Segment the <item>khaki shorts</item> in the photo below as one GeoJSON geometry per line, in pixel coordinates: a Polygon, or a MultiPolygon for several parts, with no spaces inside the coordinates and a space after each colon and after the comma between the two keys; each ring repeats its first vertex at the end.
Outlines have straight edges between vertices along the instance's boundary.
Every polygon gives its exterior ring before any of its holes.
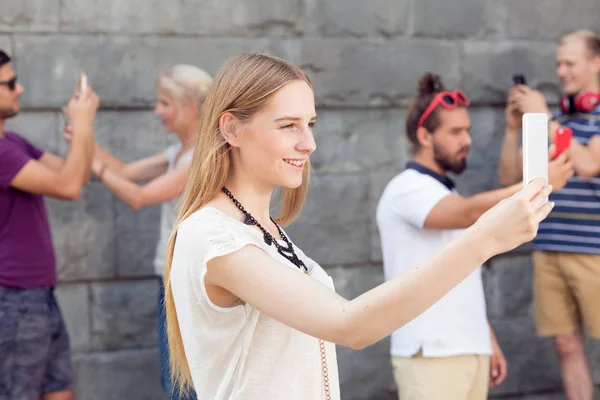
{"type": "Polygon", "coordinates": [[[411,357],[392,357],[392,362],[395,380],[398,390],[399,400],[486,400],[488,393],[490,368],[490,355],[465,355],[446,357],[423,357],[421,353],[411,357]]]}
{"type": "Polygon", "coordinates": [[[551,252],[541,252],[535,251],[533,255],[534,273],[534,302],[535,318],[537,331],[540,336],[556,336],[582,332],[584,327],[590,337],[600,338],[600,255],[573,253],[551,252]]]}

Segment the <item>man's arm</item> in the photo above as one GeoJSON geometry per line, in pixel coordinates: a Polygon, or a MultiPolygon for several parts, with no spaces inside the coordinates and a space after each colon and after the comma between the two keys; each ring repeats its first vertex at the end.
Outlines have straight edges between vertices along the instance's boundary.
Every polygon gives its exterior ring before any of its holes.
{"type": "Polygon", "coordinates": [[[14,177],[10,183],[11,186],[22,191],[64,199],[76,200],[79,196],[91,163],[89,150],[93,144],[93,121],[98,104],[98,99],[95,94],[88,89],[85,93],[78,97],[72,99],[69,105],[74,132],[72,142],[65,160],[59,165],[59,160],[45,153],[39,160],[29,160],[14,177]]]}
{"type": "Polygon", "coordinates": [[[518,107],[516,100],[517,92],[517,88],[512,88],[508,95],[507,104],[505,111],[505,120],[506,126],[504,134],[504,138],[501,151],[499,158],[498,171],[498,178],[501,185],[508,186],[516,183],[521,179],[522,171],[522,151],[521,146],[522,113],[518,107]]]}
{"type": "Polygon", "coordinates": [[[490,360],[490,372],[489,387],[495,387],[501,384],[504,380],[506,376],[507,372],[507,363],[500,346],[491,323],[488,321],[492,344],[492,354],[490,360]]]}
{"type": "MultiPolygon", "coordinates": [[[[64,165],[65,159],[59,156],[49,152],[45,152],[42,156],[38,161],[45,166],[51,170],[59,172],[64,165]]],[[[83,180],[83,184],[85,185],[90,182],[91,176],[91,168],[89,168],[86,173],[83,180]]]]}
{"type": "Polygon", "coordinates": [[[592,178],[600,174],[600,136],[596,136],[590,140],[587,146],[584,145],[574,140],[571,142],[570,153],[574,169],[577,175],[582,178],[592,178]]]}
{"type": "Polygon", "coordinates": [[[43,165],[51,170],[59,172],[63,166],[65,160],[61,157],[49,152],[44,152],[42,156],[38,161],[43,165]]]}
{"type": "Polygon", "coordinates": [[[430,229],[459,229],[466,228],[475,223],[480,216],[502,200],[511,196],[516,193],[523,187],[522,182],[509,187],[490,191],[478,194],[468,198],[455,194],[451,194],[445,197],[436,204],[427,216],[425,220],[424,227],[430,229]]]}
{"type": "Polygon", "coordinates": [[[504,139],[499,157],[498,168],[498,178],[501,185],[510,185],[515,183],[522,179],[522,149],[520,146],[520,134],[507,127],[505,131],[504,139]]]}
{"type": "Polygon", "coordinates": [[[54,169],[58,164],[58,160],[50,156],[45,153],[39,161],[33,159],[28,162],[13,179],[10,185],[15,188],[26,192],[48,196],[61,199],[74,200],[79,198],[84,181],[86,169],[86,164],[90,164],[87,157],[86,149],[92,140],[91,127],[80,126],[74,129],[82,131],[74,136],[70,149],[65,160],[61,164],[58,170],[54,169]],[[45,157],[45,163],[40,160],[45,157]],[[48,166],[48,160],[50,160],[50,166],[48,166]]]}

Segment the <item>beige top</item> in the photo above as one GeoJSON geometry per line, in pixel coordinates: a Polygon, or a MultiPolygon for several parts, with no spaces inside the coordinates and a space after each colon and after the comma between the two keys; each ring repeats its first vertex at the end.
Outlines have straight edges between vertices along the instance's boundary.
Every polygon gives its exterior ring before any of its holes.
{"type": "MultiPolygon", "coordinates": [[[[196,212],[179,225],[172,266],[171,279],[178,320],[195,390],[199,399],[216,400],[235,399],[256,400],[319,400],[325,398],[319,344],[319,340],[272,319],[246,303],[230,308],[222,308],[209,301],[203,281],[207,262],[213,258],[236,251],[247,245],[255,245],[282,264],[281,268],[291,268],[301,271],[278,253],[275,246],[267,246],[262,237],[262,233],[255,227],[246,225],[212,207],[204,207],[196,212]]],[[[326,341],[327,362],[332,400],[340,400],[339,383],[335,345],[326,341]]],[[[307,266],[312,277],[334,290],[333,281],[319,265],[294,246],[297,255],[307,266]]]]}

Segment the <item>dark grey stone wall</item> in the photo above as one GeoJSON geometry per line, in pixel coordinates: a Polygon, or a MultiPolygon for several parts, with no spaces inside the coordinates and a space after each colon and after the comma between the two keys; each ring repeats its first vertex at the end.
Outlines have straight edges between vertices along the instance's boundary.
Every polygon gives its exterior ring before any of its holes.
{"type": "MultiPolygon", "coordinates": [[[[22,97],[23,113],[8,124],[47,150],[65,154],[67,148],[60,137],[60,110],[71,94],[79,71],[85,70],[102,103],[96,123],[96,138],[126,162],[162,150],[169,141],[152,113],[155,73],[176,63],[193,63],[213,73],[227,56],[246,51],[267,51],[302,65],[315,82],[319,116],[313,185],[304,213],[290,231],[294,240],[333,274],[338,291],[349,299],[382,282],[381,257],[373,209],[386,182],[401,169],[408,156],[403,131],[406,104],[416,90],[416,80],[425,70],[440,74],[449,88],[462,87],[472,99],[473,145],[469,170],[458,179],[460,190],[466,195],[497,187],[496,164],[503,132],[503,106],[513,73],[522,73],[555,104],[559,90],[555,73],[555,41],[562,33],[578,28],[600,29],[600,3],[596,0],[372,0],[368,2],[356,0],[197,0],[165,1],[1,0],[0,46],[15,56],[18,75],[26,90],[22,97]]],[[[160,399],[155,322],[157,281],[153,276],[152,261],[158,228],[158,206],[135,213],[94,181],[80,200],[71,203],[48,200],[60,272],[59,297],[72,339],[79,399],[160,399]]],[[[506,383],[491,392],[491,398],[554,400],[562,398],[558,368],[550,342],[535,337],[531,311],[531,263],[527,245],[517,251],[490,261],[485,276],[489,313],[509,362],[506,383]]],[[[362,351],[339,350],[343,399],[393,399],[395,394],[386,340],[362,351]]],[[[597,383],[600,379],[600,352],[593,346],[589,352],[597,383]]]]}

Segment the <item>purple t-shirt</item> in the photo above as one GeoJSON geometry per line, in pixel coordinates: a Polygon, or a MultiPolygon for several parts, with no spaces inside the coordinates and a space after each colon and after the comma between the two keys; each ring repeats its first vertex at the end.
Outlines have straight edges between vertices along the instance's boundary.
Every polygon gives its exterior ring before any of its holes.
{"type": "Polygon", "coordinates": [[[28,161],[40,158],[44,152],[13,132],[4,132],[4,137],[0,137],[0,286],[18,288],[50,287],[56,285],[56,264],[49,223],[44,200],[42,196],[18,190],[9,186],[13,179],[28,161]]]}

